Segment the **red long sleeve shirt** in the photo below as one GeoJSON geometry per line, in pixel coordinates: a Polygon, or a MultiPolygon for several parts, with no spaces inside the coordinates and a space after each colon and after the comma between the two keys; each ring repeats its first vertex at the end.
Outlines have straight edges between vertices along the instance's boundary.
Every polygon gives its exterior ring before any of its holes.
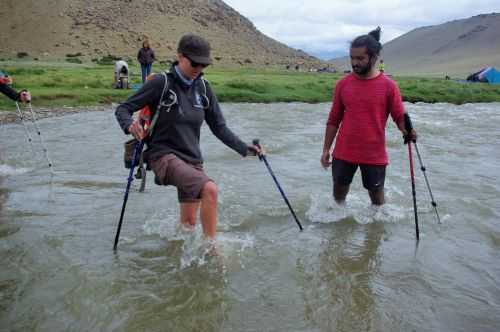
{"type": "Polygon", "coordinates": [[[396,83],[383,74],[368,80],[358,78],[355,74],[350,74],[338,82],[335,88],[333,101],[327,124],[339,128],[333,153],[334,158],[358,164],[385,165],[389,164],[385,141],[385,129],[389,113],[396,124],[404,119],[404,109],[399,89],[396,83]]]}

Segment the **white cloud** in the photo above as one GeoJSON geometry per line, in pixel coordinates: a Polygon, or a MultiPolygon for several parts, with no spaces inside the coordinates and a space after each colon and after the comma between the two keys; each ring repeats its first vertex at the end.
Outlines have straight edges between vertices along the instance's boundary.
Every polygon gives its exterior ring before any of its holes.
{"type": "Polygon", "coordinates": [[[500,12],[500,0],[435,0],[431,1],[399,0],[382,0],[376,1],[360,0],[355,2],[348,0],[320,0],[310,1],[288,0],[225,0],[225,2],[243,15],[250,19],[261,32],[292,47],[304,50],[309,53],[326,57],[331,54],[347,53],[348,43],[358,35],[366,33],[378,26],[382,27],[382,42],[387,42],[417,27],[439,24],[456,19],[467,18],[474,15],[495,12],[500,12]]]}

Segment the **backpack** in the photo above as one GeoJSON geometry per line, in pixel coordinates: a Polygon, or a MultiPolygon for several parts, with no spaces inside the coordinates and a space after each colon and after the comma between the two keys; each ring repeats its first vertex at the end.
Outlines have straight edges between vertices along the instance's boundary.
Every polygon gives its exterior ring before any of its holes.
{"type": "MultiPolygon", "coordinates": [[[[169,110],[177,101],[177,97],[174,91],[168,90],[169,84],[168,73],[161,73],[165,78],[164,86],[155,112],[151,119],[151,112],[149,106],[145,106],[140,112],[139,116],[143,119],[146,131],[148,129],[148,135],[149,139],[152,135],[154,127],[156,123],[162,106],[167,106],[169,110]],[[167,104],[163,101],[166,90],[167,91],[171,92],[171,97],[168,98],[168,100],[173,100],[167,104]]],[[[139,167],[142,167],[143,154],[142,150],[140,156],[136,156],[136,160],[133,164],[132,161],[135,146],[138,141],[136,138],[133,138],[124,143],[125,152],[124,155],[124,162],[125,168],[129,169],[133,166],[139,165],[139,167]]]]}

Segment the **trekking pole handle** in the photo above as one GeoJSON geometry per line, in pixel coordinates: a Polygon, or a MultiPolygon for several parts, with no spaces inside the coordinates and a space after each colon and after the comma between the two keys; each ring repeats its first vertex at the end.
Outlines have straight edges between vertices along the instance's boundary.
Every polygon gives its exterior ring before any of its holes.
{"type": "MultiPolygon", "coordinates": [[[[252,144],[259,147],[259,148],[261,147],[259,141],[259,139],[253,139],[252,144]]],[[[263,156],[262,154],[258,154],[259,159],[262,160],[263,156]]]]}
{"type": "Polygon", "coordinates": [[[404,115],[405,129],[407,133],[407,134],[404,138],[404,143],[406,144],[411,141],[415,142],[415,141],[410,139],[412,130],[413,130],[413,127],[411,119],[408,113],[405,112],[404,115]]]}
{"type": "Polygon", "coordinates": [[[413,127],[412,122],[408,113],[404,113],[405,129],[408,131],[406,132],[411,132],[412,129],[413,131],[413,127]]]}

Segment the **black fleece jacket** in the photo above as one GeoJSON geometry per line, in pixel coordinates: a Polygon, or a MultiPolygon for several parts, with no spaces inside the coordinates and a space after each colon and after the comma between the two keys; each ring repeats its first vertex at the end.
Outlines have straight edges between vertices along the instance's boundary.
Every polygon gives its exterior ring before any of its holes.
{"type": "Polygon", "coordinates": [[[9,86],[10,85],[0,83],[0,92],[4,94],[14,101],[20,101],[20,93],[17,92],[9,86]]]}
{"type": "MultiPolygon", "coordinates": [[[[248,154],[248,146],[235,135],[227,126],[216,97],[209,84],[205,81],[208,104],[203,96],[204,92],[203,84],[201,75],[190,85],[185,84],[172,65],[169,75],[169,87],[177,96],[177,102],[169,109],[163,105],[160,109],[160,113],[151,138],[147,142],[148,148],[145,155],[148,159],[153,160],[169,153],[173,153],[185,161],[192,164],[198,164],[203,162],[200,146],[200,130],[203,120],[207,123],[213,134],[225,144],[243,156],[248,154]]],[[[165,79],[163,75],[155,75],[152,79],[146,82],[137,93],[133,95],[125,102],[118,106],[115,112],[116,117],[123,131],[128,135],[128,127],[133,123],[132,114],[146,106],[148,106],[154,115],[164,86],[165,79]]],[[[169,93],[165,93],[163,104],[169,97],[169,93]]]]}

